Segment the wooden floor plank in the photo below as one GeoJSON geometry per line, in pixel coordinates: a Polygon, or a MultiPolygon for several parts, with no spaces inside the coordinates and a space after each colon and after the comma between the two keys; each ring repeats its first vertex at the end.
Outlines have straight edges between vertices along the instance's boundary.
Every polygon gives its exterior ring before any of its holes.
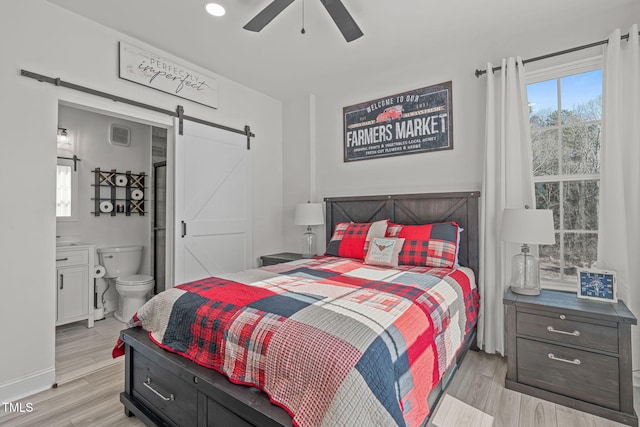
{"type": "Polygon", "coordinates": [[[28,403],[32,404],[33,412],[27,413],[0,413],[0,425],[14,427],[49,426],[55,427],[102,426],[143,426],[142,422],[134,417],[130,418],[124,415],[123,407],[119,400],[119,394],[124,388],[124,363],[117,363],[87,376],[62,385],[55,389],[49,390],[21,400],[23,407],[28,403]]]}
{"type": "Polygon", "coordinates": [[[104,319],[96,322],[94,328],[87,328],[86,322],[77,322],[56,327],[56,383],[62,384],[82,377],[96,370],[101,369],[113,363],[111,352],[117,340],[119,333],[126,325],[118,321],[112,316],[108,316],[104,319]]]}
{"type": "Polygon", "coordinates": [[[521,401],[521,394],[504,388],[504,381],[507,370],[506,359],[501,358],[492,380],[492,385],[489,393],[491,397],[487,401],[488,403],[483,410],[494,417],[494,427],[510,427],[517,426],[519,422],[520,407],[521,401]]]}
{"type": "Polygon", "coordinates": [[[521,395],[519,425],[521,427],[533,427],[554,426],[559,425],[556,416],[556,404],[530,396],[523,394],[521,395]]]}
{"type": "MultiPolygon", "coordinates": [[[[474,353],[472,360],[475,369],[467,369],[462,372],[461,378],[457,379],[456,386],[450,394],[465,403],[479,409],[483,408],[487,403],[491,387],[492,379],[496,370],[499,359],[483,352],[474,353]]],[[[460,372],[458,372],[454,378],[453,383],[460,372]]],[[[462,364],[465,365],[466,357],[462,364]]]]}
{"type": "Polygon", "coordinates": [[[436,427],[464,426],[471,427],[491,427],[493,424],[493,417],[465,404],[449,395],[445,395],[438,409],[433,418],[432,425],[436,427]]]}

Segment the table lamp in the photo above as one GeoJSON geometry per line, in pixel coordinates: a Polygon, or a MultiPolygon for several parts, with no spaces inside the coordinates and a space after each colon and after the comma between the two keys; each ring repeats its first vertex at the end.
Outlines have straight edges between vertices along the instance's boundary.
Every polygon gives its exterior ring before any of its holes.
{"type": "Polygon", "coordinates": [[[311,226],[324,224],[324,217],[322,203],[313,203],[307,202],[296,206],[294,217],[294,223],[297,225],[305,225],[308,227],[302,237],[302,258],[310,258],[316,255],[316,236],[313,232],[311,226]]]}
{"type": "Polygon", "coordinates": [[[521,252],[513,256],[511,267],[511,278],[510,287],[512,292],[525,295],[540,295],[540,286],[539,263],[537,258],[529,253],[529,244],[555,244],[555,239],[552,210],[526,209],[504,209],[502,219],[501,235],[503,240],[518,243],[522,243],[521,252]]]}

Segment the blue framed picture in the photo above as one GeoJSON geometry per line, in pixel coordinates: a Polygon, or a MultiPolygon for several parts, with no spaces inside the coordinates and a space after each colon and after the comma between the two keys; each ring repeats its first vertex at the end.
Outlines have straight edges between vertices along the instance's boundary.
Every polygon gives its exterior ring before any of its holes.
{"type": "Polygon", "coordinates": [[[581,298],[600,301],[613,302],[617,302],[617,285],[615,272],[602,270],[590,269],[578,269],[578,291],[577,296],[581,298]]]}

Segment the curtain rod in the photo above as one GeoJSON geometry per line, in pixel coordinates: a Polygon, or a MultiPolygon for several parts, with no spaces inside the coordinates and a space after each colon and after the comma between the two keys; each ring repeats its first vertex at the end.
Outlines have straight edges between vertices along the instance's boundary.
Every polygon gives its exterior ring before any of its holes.
{"type": "MultiPolygon", "coordinates": [[[[608,44],[608,39],[564,50],[540,56],[528,59],[523,60],[523,65],[528,63],[550,58],[574,52],[585,49],[602,45],[608,44]]],[[[476,69],[475,75],[478,79],[482,75],[487,73],[487,70],[476,69]]],[[[494,72],[501,70],[502,69],[501,65],[496,67],[493,67],[491,71],[494,72]]],[[[629,34],[621,35],[621,40],[629,39],[629,34]]]]}

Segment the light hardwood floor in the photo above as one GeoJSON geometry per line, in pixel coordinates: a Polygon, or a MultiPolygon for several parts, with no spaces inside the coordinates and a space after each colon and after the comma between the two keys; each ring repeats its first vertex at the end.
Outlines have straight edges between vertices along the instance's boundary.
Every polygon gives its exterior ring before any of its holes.
{"type": "MultiPolygon", "coordinates": [[[[624,427],[622,424],[589,414],[510,390],[504,388],[504,381],[507,369],[506,359],[499,356],[478,352],[469,351],[446,391],[451,396],[477,409],[494,417],[493,427],[624,427]]],[[[634,394],[636,413],[640,408],[640,390],[636,387],[634,394]]],[[[445,424],[437,427],[450,427],[445,424]]]]}
{"type": "MultiPolygon", "coordinates": [[[[7,413],[0,405],[0,425],[12,427],[50,426],[73,427],[81,426],[98,427],[141,426],[141,422],[134,417],[125,417],[118,395],[124,388],[124,358],[111,360],[111,352],[119,331],[124,325],[110,318],[96,323],[95,330],[88,330],[83,324],[74,324],[58,328],[57,337],[58,347],[56,357],[58,388],[45,391],[21,400],[24,408],[30,402],[34,411],[26,413],[7,413]]],[[[470,350],[448,388],[446,393],[458,400],[493,417],[493,427],[621,427],[624,425],[503,388],[507,366],[505,358],[470,350]]],[[[446,419],[436,427],[466,427],[458,423],[447,423],[446,419]]],[[[640,409],[640,390],[635,389],[635,410],[640,409]]]]}
{"type": "Polygon", "coordinates": [[[59,385],[78,378],[112,364],[115,362],[110,355],[119,334],[120,330],[124,329],[126,325],[116,320],[112,314],[106,316],[104,320],[96,321],[94,328],[86,328],[86,322],[77,322],[56,327],[56,380],[59,385]]]}

